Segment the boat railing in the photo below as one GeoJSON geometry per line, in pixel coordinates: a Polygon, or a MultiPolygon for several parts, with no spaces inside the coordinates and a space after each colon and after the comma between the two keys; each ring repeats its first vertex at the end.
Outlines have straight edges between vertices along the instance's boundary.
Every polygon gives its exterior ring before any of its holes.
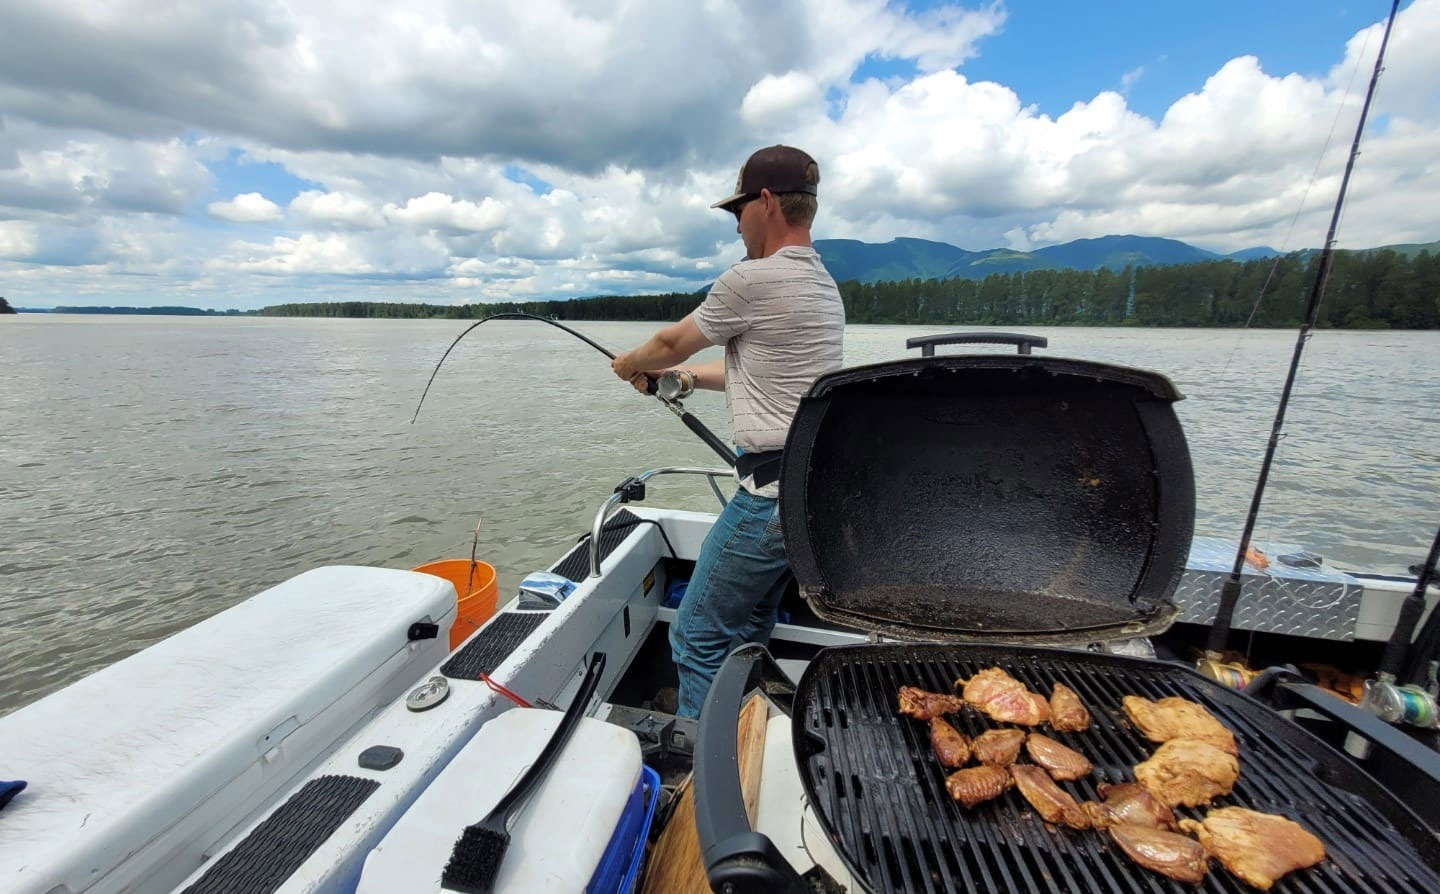
{"type": "Polygon", "coordinates": [[[616,508],[625,503],[644,499],[644,484],[657,476],[677,474],[704,476],[723,509],[727,502],[717,482],[717,478],[733,478],[734,470],[729,468],[663,467],[646,471],[626,480],[616,487],[615,491],[604,503],[595,516],[589,541],[590,577],[598,577],[601,572],[601,536],[604,525],[616,508]]]}

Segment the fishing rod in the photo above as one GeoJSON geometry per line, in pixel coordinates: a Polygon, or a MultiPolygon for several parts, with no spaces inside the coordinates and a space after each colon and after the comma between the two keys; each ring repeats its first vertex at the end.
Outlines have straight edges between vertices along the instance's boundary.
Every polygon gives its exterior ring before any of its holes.
{"type": "MultiPolygon", "coordinates": [[[[653,396],[675,415],[730,466],[735,466],[737,459],[735,452],[700,421],[685,409],[680,401],[694,389],[667,380],[668,373],[658,379],[647,375],[648,385],[647,394],[653,396]]],[[[557,321],[544,317],[521,312],[505,312],[482,318],[461,332],[446,350],[432,372],[412,417],[412,426],[416,420],[428,392],[445,360],[458,343],[471,331],[485,322],[498,319],[521,319],[539,321],[558,328],[588,344],[611,360],[615,360],[615,354],[587,336],[557,321]]]]}
{"type": "Polygon", "coordinates": [[[1346,193],[1373,98],[1383,66],[1383,61],[1400,0],[1393,0],[1349,154],[1301,325],[1255,489],[1230,575],[1222,585],[1220,602],[1215,620],[1210,630],[1205,656],[1199,664],[1199,670],[1214,679],[1223,680],[1225,676],[1221,658],[1229,637],[1233,615],[1241,593],[1242,571],[1246,561],[1268,478],[1280,437],[1302,354],[1313,329],[1330,270],[1336,233],[1346,193]]]}
{"type": "MultiPolygon", "coordinates": [[[[1418,683],[1430,676],[1430,665],[1440,658],[1440,612],[1433,611],[1414,640],[1400,676],[1401,680],[1410,683],[1418,683]]],[[[1427,587],[1436,582],[1436,569],[1440,556],[1440,531],[1438,531],[1425,564],[1418,569],[1417,586],[1403,604],[1397,626],[1408,619],[1413,626],[1423,612],[1427,587]]],[[[1406,645],[1411,645],[1407,634],[1406,645]]],[[[1386,668],[1382,661],[1382,672],[1386,668]]]]}
{"type": "MultiPolygon", "coordinates": [[[[1423,565],[1411,567],[1417,572],[1416,586],[1403,602],[1375,675],[1364,682],[1359,708],[1391,724],[1405,724],[1424,729],[1440,729],[1440,680],[1436,680],[1440,665],[1440,612],[1433,611],[1412,644],[1412,636],[1425,607],[1427,590],[1435,576],[1437,561],[1440,557],[1440,530],[1423,565]]],[[[1371,751],[1371,741],[1353,730],[1345,736],[1343,746],[1348,753],[1360,759],[1368,758],[1371,751]]]]}

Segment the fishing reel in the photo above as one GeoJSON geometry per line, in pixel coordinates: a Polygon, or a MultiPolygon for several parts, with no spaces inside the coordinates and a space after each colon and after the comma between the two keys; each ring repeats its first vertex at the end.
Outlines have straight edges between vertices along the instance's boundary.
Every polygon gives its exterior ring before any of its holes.
{"type": "Polygon", "coordinates": [[[1415,685],[1397,685],[1392,675],[1383,673],[1364,683],[1364,694],[1360,703],[1362,709],[1389,723],[1396,724],[1403,723],[1423,729],[1440,729],[1440,708],[1437,704],[1437,696],[1440,692],[1440,684],[1437,680],[1437,668],[1440,662],[1433,662],[1429,664],[1426,687],[1415,685]]]}
{"type": "Polygon", "coordinates": [[[1259,672],[1249,668],[1238,662],[1225,662],[1215,653],[1210,653],[1196,665],[1196,669],[1201,675],[1230,689],[1242,690],[1258,676],[1259,672]]]}
{"type": "Polygon", "coordinates": [[[696,386],[695,375],[687,370],[671,370],[664,373],[655,380],[655,394],[664,401],[673,402],[687,398],[693,394],[696,386]]]}

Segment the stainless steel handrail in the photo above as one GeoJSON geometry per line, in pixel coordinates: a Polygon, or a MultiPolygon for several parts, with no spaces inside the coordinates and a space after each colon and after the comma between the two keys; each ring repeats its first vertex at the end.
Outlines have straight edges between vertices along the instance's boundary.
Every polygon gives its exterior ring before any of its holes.
{"type": "MultiPolygon", "coordinates": [[[[643,472],[634,478],[643,483],[657,476],[671,474],[696,474],[705,476],[722,507],[726,506],[726,501],[716,481],[720,477],[733,478],[735,470],[728,468],[721,469],[690,467],[664,467],[643,472]]],[[[625,495],[617,491],[608,498],[597,513],[592,528],[589,544],[590,568],[590,577],[598,577],[601,571],[600,540],[604,524],[614,508],[625,500],[625,495]]]]}

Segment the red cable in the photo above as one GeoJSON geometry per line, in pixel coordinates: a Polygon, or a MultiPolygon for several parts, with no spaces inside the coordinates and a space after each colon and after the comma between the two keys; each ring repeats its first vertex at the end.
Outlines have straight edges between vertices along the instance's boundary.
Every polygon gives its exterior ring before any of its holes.
{"type": "Polygon", "coordinates": [[[501,684],[494,681],[489,675],[482,671],[480,675],[481,680],[491,689],[507,698],[519,706],[528,708],[533,707],[528,701],[510,690],[501,684]]]}

